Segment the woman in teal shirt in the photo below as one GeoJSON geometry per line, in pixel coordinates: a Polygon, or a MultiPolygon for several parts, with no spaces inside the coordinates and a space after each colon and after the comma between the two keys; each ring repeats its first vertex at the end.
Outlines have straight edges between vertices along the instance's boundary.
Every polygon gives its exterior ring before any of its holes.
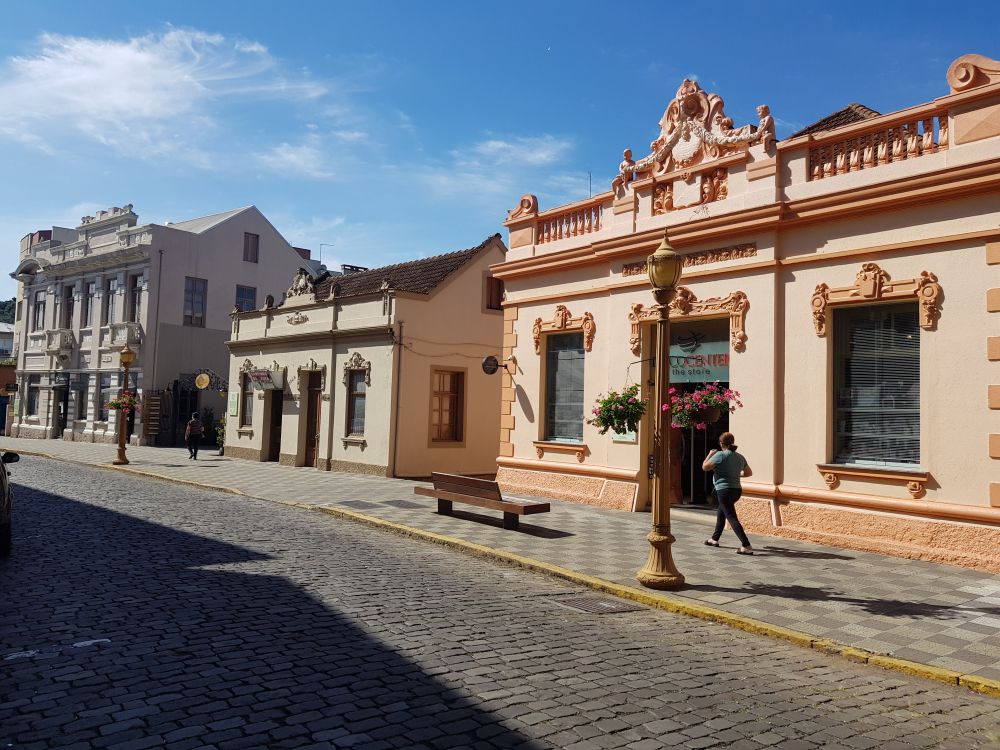
{"type": "Polygon", "coordinates": [[[707,546],[718,547],[727,520],[743,546],[736,553],[746,555],[753,555],[753,549],[736,513],[735,505],[742,493],[741,477],[750,477],[752,472],[744,456],[738,453],[733,433],[727,432],[720,436],[720,450],[711,450],[702,465],[703,470],[714,472],[713,481],[718,501],[717,519],[713,535],[704,542],[707,546]]]}

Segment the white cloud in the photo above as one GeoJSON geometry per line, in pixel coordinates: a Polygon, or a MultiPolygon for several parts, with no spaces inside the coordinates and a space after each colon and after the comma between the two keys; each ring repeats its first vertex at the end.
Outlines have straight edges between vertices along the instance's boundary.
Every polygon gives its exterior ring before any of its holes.
{"type": "Polygon", "coordinates": [[[326,88],[308,79],[292,79],[280,71],[280,64],[261,43],[196,30],[170,27],[166,31],[121,40],[50,34],[40,35],[33,54],[9,58],[0,71],[0,109],[6,113],[0,134],[46,151],[58,150],[60,142],[70,133],[134,154],[148,156],[171,154],[185,156],[196,164],[206,158],[196,147],[218,124],[215,110],[224,99],[315,98],[324,95],[326,88]]]}
{"type": "Polygon", "coordinates": [[[516,137],[507,139],[491,138],[474,144],[467,151],[457,151],[453,154],[460,160],[470,164],[494,166],[508,164],[531,166],[542,166],[551,164],[564,156],[572,146],[571,141],[547,135],[534,137],[516,137]]]}
{"type": "Polygon", "coordinates": [[[363,141],[368,139],[368,135],[366,132],[357,130],[336,130],[331,132],[332,135],[339,140],[350,143],[363,141]]]}
{"type": "Polygon", "coordinates": [[[295,177],[295,176],[319,179],[331,178],[334,174],[325,167],[326,158],[320,137],[316,134],[309,132],[298,146],[284,142],[257,156],[258,161],[265,167],[286,176],[295,177]]]}

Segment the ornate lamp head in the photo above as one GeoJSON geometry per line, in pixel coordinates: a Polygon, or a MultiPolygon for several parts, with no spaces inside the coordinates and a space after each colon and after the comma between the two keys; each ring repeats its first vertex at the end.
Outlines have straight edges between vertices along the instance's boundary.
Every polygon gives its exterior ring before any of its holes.
{"type": "Polygon", "coordinates": [[[665,235],[661,243],[654,253],[647,258],[647,271],[650,282],[655,290],[673,290],[677,285],[681,276],[683,264],[682,257],[673,250],[665,235]]]}
{"type": "Polygon", "coordinates": [[[126,343],[120,351],[120,362],[123,367],[128,367],[135,361],[135,354],[126,343]]]}

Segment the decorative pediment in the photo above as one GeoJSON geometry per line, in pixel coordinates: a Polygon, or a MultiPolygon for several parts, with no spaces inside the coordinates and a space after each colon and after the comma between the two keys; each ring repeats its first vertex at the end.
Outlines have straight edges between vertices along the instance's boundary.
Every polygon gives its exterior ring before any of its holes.
{"type": "Polygon", "coordinates": [[[370,361],[365,360],[360,353],[354,352],[345,363],[343,369],[343,383],[346,387],[349,381],[349,376],[351,371],[363,370],[365,373],[365,384],[371,386],[370,376],[371,372],[371,365],[370,361]]]}
{"type": "Polygon", "coordinates": [[[817,336],[825,336],[827,327],[827,310],[829,306],[884,301],[897,301],[915,298],[919,303],[919,326],[927,330],[933,329],[940,314],[940,300],[942,291],[935,274],[923,270],[917,278],[893,281],[888,273],[874,263],[864,263],[858,272],[853,286],[833,288],[824,283],[817,285],[811,299],[813,322],[817,336]]]}
{"type": "Polygon", "coordinates": [[[543,321],[542,317],[535,320],[532,330],[535,352],[540,355],[541,349],[541,337],[542,333],[559,332],[567,332],[582,330],[584,335],[584,350],[588,352],[592,350],[593,339],[596,332],[596,326],[593,315],[589,312],[585,312],[582,316],[574,317],[564,305],[557,305],[554,312],[554,317],[548,321],[543,321]]]}
{"type": "Polygon", "coordinates": [[[256,369],[254,365],[251,360],[248,358],[244,360],[244,361],[240,367],[240,373],[248,373],[253,370],[256,369]]]}
{"type": "MultiPolygon", "coordinates": [[[[714,297],[700,301],[688,287],[677,287],[675,295],[669,304],[671,316],[694,317],[716,317],[724,313],[728,314],[730,323],[730,347],[737,352],[745,352],[747,337],[745,330],[747,312],[750,306],[748,297],[744,291],[736,291],[725,297],[714,297]]],[[[659,305],[653,305],[647,308],[641,303],[634,303],[628,316],[631,329],[629,342],[632,353],[639,357],[641,350],[641,323],[648,321],[654,321],[658,318],[659,305]]]]}
{"type": "Polygon", "coordinates": [[[724,101],[716,94],[707,94],[696,82],[685,79],[661,119],[659,136],[650,144],[650,153],[637,161],[632,160],[632,149],[626,149],[612,188],[617,196],[623,196],[632,181],[698,165],[747,148],[753,143],[763,143],[767,149],[775,138],[774,122],[767,105],[758,106],[759,124],[733,128],[733,121],[724,113],[724,101]]]}

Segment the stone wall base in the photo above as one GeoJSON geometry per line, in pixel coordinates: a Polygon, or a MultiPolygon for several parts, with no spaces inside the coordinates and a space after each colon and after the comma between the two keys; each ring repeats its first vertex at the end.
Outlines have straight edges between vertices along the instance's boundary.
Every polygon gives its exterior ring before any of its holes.
{"type": "Polygon", "coordinates": [[[257,449],[242,447],[226,444],[224,447],[224,455],[229,457],[258,462],[262,461],[262,452],[257,449]]]}
{"type": "Polygon", "coordinates": [[[594,506],[629,511],[633,510],[638,486],[634,483],[602,478],[513,468],[502,466],[498,468],[496,479],[502,491],[518,494],[537,496],[573,501],[594,506]]]}
{"type": "Polygon", "coordinates": [[[748,532],[808,541],[855,550],[948,564],[1000,574],[1000,527],[988,525],[886,514],[782,499],[777,505],[776,512],[772,512],[772,500],[744,496],[739,502],[737,508],[741,522],[748,532]]]}
{"type": "Polygon", "coordinates": [[[332,459],[320,459],[319,463],[322,470],[331,471],[336,471],[385,477],[388,476],[388,467],[383,465],[369,464],[332,459]]]}

